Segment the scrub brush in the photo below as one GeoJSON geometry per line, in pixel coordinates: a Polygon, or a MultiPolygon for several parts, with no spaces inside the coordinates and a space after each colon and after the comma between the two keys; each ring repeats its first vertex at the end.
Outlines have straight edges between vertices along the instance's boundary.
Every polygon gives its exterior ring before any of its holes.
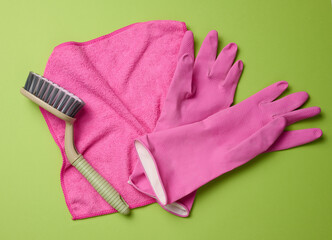
{"type": "Polygon", "coordinates": [[[127,215],[130,210],[128,205],[116,190],[90,165],[76,149],[74,144],[73,129],[74,118],[77,113],[85,104],[81,99],[47,79],[35,73],[30,72],[24,87],[19,91],[25,96],[49,112],[66,122],[65,137],[65,150],[68,161],[85,177],[94,188],[103,198],[107,202],[120,213],[127,215]]]}

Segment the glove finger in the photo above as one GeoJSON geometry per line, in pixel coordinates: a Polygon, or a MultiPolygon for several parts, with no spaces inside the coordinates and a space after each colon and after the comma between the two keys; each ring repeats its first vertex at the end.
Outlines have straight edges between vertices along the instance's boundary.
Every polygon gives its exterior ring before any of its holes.
{"type": "Polygon", "coordinates": [[[240,78],[242,74],[243,66],[243,62],[240,60],[235,63],[229,71],[225,80],[221,82],[221,86],[220,89],[222,89],[225,94],[223,95],[225,104],[225,106],[231,106],[234,100],[234,95],[240,78]]]}
{"type": "Polygon", "coordinates": [[[235,43],[231,43],[222,49],[222,50],[213,65],[209,76],[213,78],[218,80],[222,80],[225,79],[231,68],[237,53],[237,46],[235,43]]]}
{"type": "Polygon", "coordinates": [[[309,118],[313,117],[317,115],[321,112],[321,109],[318,107],[311,107],[307,108],[301,109],[294,111],[282,115],[287,121],[287,125],[290,125],[296,122],[309,118]]]}
{"type": "Polygon", "coordinates": [[[234,97],[235,92],[238,84],[238,82],[242,74],[243,68],[243,62],[240,60],[236,62],[229,71],[225,80],[221,82],[222,86],[222,87],[227,94],[226,96],[228,97],[230,101],[228,105],[226,106],[230,106],[233,103],[234,97]]]}
{"type": "Polygon", "coordinates": [[[268,104],[266,105],[273,111],[274,115],[278,115],[293,111],[303,105],[307,100],[309,96],[308,97],[308,93],[304,92],[297,92],[286,96],[280,99],[275,101],[268,104]]]}
{"type": "Polygon", "coordinates": [[[174,98],[177,99],[182,97],[187,94],[191,92],[193,67],[194,65],[194,43],[193,34],[191,31],[187,31],[184,36],[180,47],[178,60],[175,72],[174,73],[173,79],[170,86],[169,93],[172,93],[172,96],[167,95],[167,99],[170,100],[174,98]]]}
{"type": "Polygon", "coordinates": [[[279,81],[267,87],[250,97],[249,99],[254,99],[259,102],[268,102],[272,101],[282,94],[287,88],[288,87],[288,83],[285,81],[279,81]]]}
{"type": "Polygon", "coordinates": [[[283,132],[279,138],[277,140],[267,151],[268,152],[283,150],[291,148],[309,143],[321,137],[322,135],[322,130],[318,128],[313,128],[309,129],[303,129],[299,130],[287,131],[283,132]]]}
{"type": "Polygon", "coordinates": [[[226,158],[237,164],[231,167],[234,168],[243,164],[247,162],[255,157],[261,153],[265,152],[278,138],[282,133],[286,125],[286,121],[282,116],[271,121],[249,137],[243,141],[238,145],[230,150],[227,154],[226,158]]]}
{"type": "Polygon", "coordinates": [[[215,62],[216,58],[217,51],[218,45],[218,32],[214,30],[211,30],[206,37],[203,42],[196,58],[195,65],[195,69],[199,70],[200,71],[206,71],[206,74],[208,74],[211,66],[215,62]]]}
{"type": "Polygon", "coordinates": [[[185,54],[192,56],[193,59],[194,57],[194,39],[192,31],[189,31],[188,29],[184,35],[183,40],[182,38],[181,44],[178,55],[178,61],[183,55],[187,55],[185,54]]]}

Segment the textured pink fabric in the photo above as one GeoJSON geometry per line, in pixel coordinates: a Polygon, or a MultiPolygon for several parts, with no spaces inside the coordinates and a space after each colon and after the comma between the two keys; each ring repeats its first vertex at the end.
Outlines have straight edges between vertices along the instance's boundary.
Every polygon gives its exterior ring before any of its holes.
{"type": "MultiPolygon", "coordinates": [[[[139,136],[152,131],[160,114],[164,100],[174,72],[181,40],[186,30],[184,22],[170,21],[152,21],[131,25],[104,36],[84,43],[70,42],[59,45],[54,50],[47,64],[44,75],[47,78],[80,97],[86,104],[78,114],[74,127],[75,143],[79,152],[83,154],[86,160],[120,193],[131,208],[142,206],[156,201],[138,191],[126,183],[138,158],[132,145],[133,140],[139,136]]],[[[111,213],[115,212],[90,185],[75,168],[70,165],[64,153],[64,143],[65,123],[51,114],[41,109],[53,137],[61,150],[63,158],[63,164],[61,172],[61,183],[68,208],[74,219],[78,219],[111,213]]]]}
{"type": "MultiPolygon", "coordinates": [[[[274,101],[288,86],[287,82],[277,82],[238,104],[210,116],[202,121],[162,131],[157,131],[138,138],[135,145],[146,174],[157,198],[163,205],[172,203],[186,196],[213,179],[235,168],[244,164],[256,156],[269,150],[278,140],[282,147],[285,139],[296,136],[296,140],[301,139],[301,144],[313,141],[322,135],[321,130],[316,128],[297,131],[284,132],[285,127],[293,123],[317,115],[321,108],[315,107],[297,110],[308,98],[308,94],[304,92],[294,93],[278,100],[274,101]]],[[[192,93],[189,88],[188,95],[192,93]]]]}
{"type": "MultiPolygon", "coordinates": [[[[231,43],[224,47],[217,58],[218,38],[218,33],[213,30],[206,37],[203,42],[195,62],[194,59],[194,39],[191,31],[187,31],[183,39],[181,44],[177,66],[170,88],[168,92],[162,112],[154,131],[159,131],[199,121],[219,111],[228,107],[232,104],[237,84],[242,72],[243,66],[242,60],[234,63],[237,51],[237,44],[231,43]],[[187,95],[188,91],[196,93],[191,96],[187,95]]],[[[140,191],[150,196],[154,196],[151,186],[144,174],[144,169],[139,161],[130,177],[130,183],[140,191]]],[[[195,196],[195,191],[186,197],[176,202],[186,210],[179,214],[166,208],[166,210],[176,215],[184,217],[188,216],[193,204],[195,196]]]]}

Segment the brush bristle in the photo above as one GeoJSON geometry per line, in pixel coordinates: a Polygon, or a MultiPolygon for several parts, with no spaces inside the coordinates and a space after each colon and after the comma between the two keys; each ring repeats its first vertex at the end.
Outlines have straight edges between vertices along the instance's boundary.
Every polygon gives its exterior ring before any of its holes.
{"type": "Polygon", "coordinates": [[[79,98],[73,94],[47,79],[33,72],[30,72],[24,87],[25,91],[26,90],[48,104],[54,108],[67,115],[70,117],[74,118],[78,111],[83,107],[85,103],[79,98]]]}

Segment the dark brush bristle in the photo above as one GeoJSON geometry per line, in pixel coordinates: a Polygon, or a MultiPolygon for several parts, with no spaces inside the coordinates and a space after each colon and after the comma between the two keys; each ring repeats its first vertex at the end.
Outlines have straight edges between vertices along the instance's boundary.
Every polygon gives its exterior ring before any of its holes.
{"type": "Polygon", "coordinates": [[[79,98],[73,94],[47,79],[35,73],[30,72],[26,81],[24,88],[26,90],[40,99],[68,116],[73,118],[79,110],[83,107],[85,103],[79,98]]]}
{"type": "Polygon", "coordinates": [[[30,72],[27,79],[25,84],[24,89],[28,90],[30,88],[32,81],[33,76],[32,72],[30,72]]]}

